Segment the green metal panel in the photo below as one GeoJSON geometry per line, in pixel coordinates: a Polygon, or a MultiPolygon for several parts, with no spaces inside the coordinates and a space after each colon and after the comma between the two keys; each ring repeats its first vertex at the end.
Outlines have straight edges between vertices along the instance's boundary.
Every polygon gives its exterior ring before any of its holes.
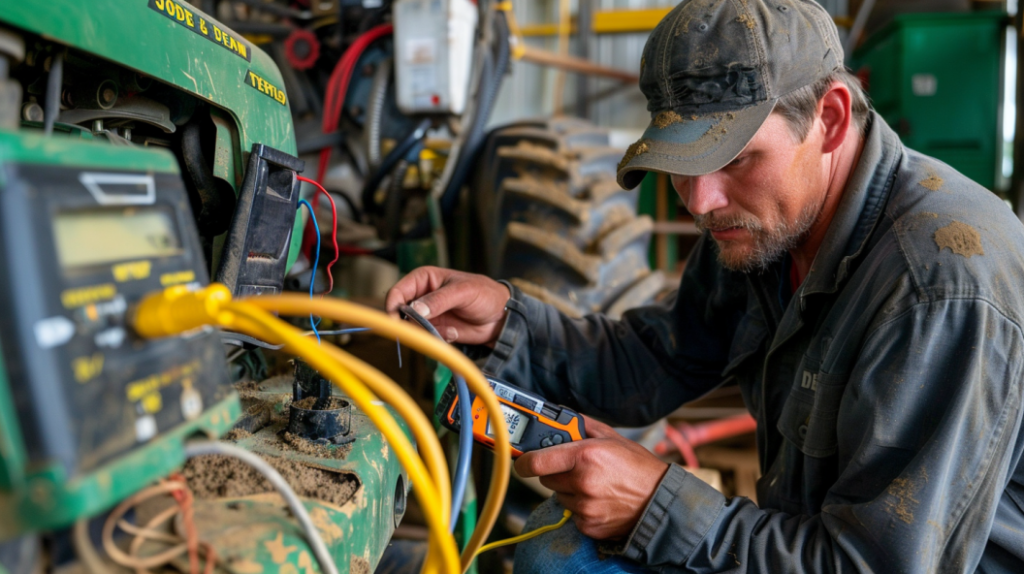
{"type": "Polygon", "coordinates": [[[54,42],[67,45],[109,60],[167,83],[225,109],[232,114],[239,129],[242,149],[248,153],[253,143],[262,143],[294,155],[296,147],[291,115],[286,99],[284,104],[249,84],[249,70],[283,93],[284,83],[277,67],[268,55],[216,20],[190,5],[169,0],[89,0],[76,2],[6,2],[0,19],[6,23],[41,35],[54,42]],[[198,33],[201,21],[205,29],[222,38],[226,32],[239,47],[233,50],[198,33]],[[158,10],[157,6],[163,7],[174,6],[192,15],[178,20],[158,10]],[[245,52],[249,60],[238,53],[245,52]]]}
{"type": "MultiPolygon", "coordinates": [[[[300,452],[283,444],[279,437],[286,427],[285,422],[275,422],[237,441],[239,446],[262,455],[280,458],[323,470],[355,475],[359,482],[359,487],[352,499],[340,506],[310,499],[303,500],[341,572],[346,572],[353,560],[365,560],[372,572],[387,545],[395,528],[395,497],[397,484],[404,486],[403,497],[410,487],[408,477],[388,443],[366,415],[353,404],[351,412],[351,435],[356,437],[349,447],[325,447],[330,450],[352,448],[340,458],[300,452]]],[[[305,538],[285,509],[279,497],[256,496],[202,500],[196,502],[196,516],[201,538],[215,546],[219,560],[228,563],[243,561],[260,566],[245,571],[260,572],[307,572],[304,565],[312,555],[305,538]]],[[[290,378],[279,378],[263,382],[258,393],[262,400],[274,405],[275,415],[286,419],[286,403],[292,392],[290,378]]],[[[403,432],[413,441],[405,422],[392,410],[403,432]]]]}
{"type": "MultiPolygon", "coordinates": [[[[268,55],[216,20],[189,4],[175,0],[89,0],[76,2],[6,2],[0,16],[0,21],[40,35],[54,42],[70,46],[167,83],[226,110],[237,126],[242,167],[254,143],[261,143],[293,155],[297,152],[292,119],[280,71],[268,55]]],[[[301,240],[301,222],[297,215],[287,262],[289,269],[298,257],[301,240]]]]}
{"type": "Polygon", "coordinates": [[[19,163],[46,164],[101,169],[134,170],[164,173],[179,173],[178,161],[169,150],[157,148],[129,147],[115,147],[104,141],[83,139],[66,135],[43,136],[41,132],[0,130],[0,163],[19,163]]]}
{"type": "Polygon", "coordinates": [[[24,468],[27,460],[27,456],[24,446],[23,437],[19,426],[14,403],[10,391],[10,383],[4,363],[2,351],[0,353],[0,491],[7,490],[22,489],[24,482],[24,468]]]}
{"type": "Polygon", "coordinates": [[[109,463],[97,471],[68,481],[60,464],[27,471],[24,482],[26,487],[9,492],[0,492],[0,513],[5,519],[0,521],[0,541],[24,532],[56,529],[68,526],[81,517],[94,515],[108,509],[153,481],[170,473],[185,461],[184,442],[196,435],[218,437],[228,431],[241,412],[237,394],[232,393],[229,397],[208,409],[194,421],[184,423],[154,439],[151,443],[109,463]]]}
{"type": "Polygon", "coordinates": [[[874,36],[854,54],[854,68],[867,81],[869,93],[876,109],[897,132],[908,147],[944,161],[982,185],[994,190],[1002,152],[1001,133],[1001,103],[1004,37],[1007,15],[1000,11],[947,14],[907,14],[896,17],[892,23],[874,36]]]}

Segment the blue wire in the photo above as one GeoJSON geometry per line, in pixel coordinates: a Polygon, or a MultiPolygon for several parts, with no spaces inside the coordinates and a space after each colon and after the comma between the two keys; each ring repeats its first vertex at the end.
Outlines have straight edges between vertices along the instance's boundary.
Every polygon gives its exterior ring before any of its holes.
{"type": "Polygon", "coordinates": [[[454,375],[458,396],[460,422],[459,445],[459,453],[456,465],[456,470],[453,481],[453,495],[450,525],[450,531],[454,530],[460,514],[469,477],[471,464],[473,441],[471,399],[468,387],[462,376],[454,375]]]}
{"type": "MultiPolygon", "coordinates": [[[[316,243],[315,256],[312,268],[312,272],[310,282],[310,299],[313,300],[316,270],[318,265],[321,239],[319,229],[313,209],[309,202],[304,199],[299,199],[299,209],[304,205],[308,210],[315,229],[317,241],[316,243]]],[[[318,340],[318,345],[321,341],[320,336],[317,330],[317,323],[315,322],[312,314],[310,314],[311,327],[318,340]]]]}

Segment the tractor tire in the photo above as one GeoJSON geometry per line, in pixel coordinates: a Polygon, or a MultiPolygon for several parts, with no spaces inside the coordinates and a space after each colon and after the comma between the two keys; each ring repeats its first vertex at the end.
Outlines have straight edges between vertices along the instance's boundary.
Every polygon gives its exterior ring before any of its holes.
{"type": "Polygon", "coordinates": [[[663,274],[649,269],[647,252],[653,225],[649,217],[636,215],[638,190],[621,190],[614,177],[623,151],[609,146],[608,133],[580,119],[562,118],[519,123],[492,131],[484,145],[474,184],[477,236],[482,239],[476,247],[477,258],[487,264],[480,270],[494,277],[507,279],[522,290],[574,318],[599,311],[616,318],[629,308],[650,303],[662,291],[665,281],[663,274]]]}

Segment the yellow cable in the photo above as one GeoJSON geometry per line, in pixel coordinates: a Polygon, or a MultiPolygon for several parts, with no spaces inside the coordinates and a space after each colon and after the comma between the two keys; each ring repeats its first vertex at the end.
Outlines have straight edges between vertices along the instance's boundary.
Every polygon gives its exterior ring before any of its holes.
{"type": "MultiPolygon", "coordinates": [[[[449,512],[444,511],[438,495],[437,485],[390,413],[380,404],[376,396],[346,368],[339,363],[316,342],[304,336],[301,332],[247,302],[226,303],[216,319],[225,326],[245,332],[250,331],[248,321],[258,324],[275,335],[276,339],[284,342],[288,350],[300,356],[329,380],[340,387],[382,432],[408,473],[430,529],[432,547],[441,558],[443,571],[451,573],[457,572],[459,558],[454,539],[447,529],[449,512]],[[247,321],[239,321],[232,314],[247,321]]],[[[433,556],[428,556],[429,561],[425,565],[434,563],[433,556]]],[[[446,477],[436,477],[441,481],[446,477]]]]}
{"type": "Polygon", "coordinates": [[[437,360],[465,379],[471,391],[484,402],[494,433],[494,464],[488,495],[482,509],[477,526],[462,553],[462,571],[466,572],[474,557],[477,549],[483,545],[497,519],[507,488],[511,463],[511,450],[505,421],[494,393],[477,366],[458,350],[418,328],[396,320],[381,312],[339,299],[311,299],[297,294],[283,294],[275,296],[250,298],[245,301],[268,311],[275,311],[284,315],[304,316],[310,313],[344,323],[371,328],[376,335],[400,340],[402,344],[437,360]]]}
{"type": "MultiPolygon", "coordinates": [[[[183,287],[173,287],[143,300],[134,311],[133,324],[138,333],[146,337],[159,337],[176,334],[211,324],[217,324],[273,340],[282,340],[290,351],[302,356],[316,369],[342,388],[354,402],[369,416],[392,446],[415,486],[414,492],[424,509],[431,532],[429,549],[423,572],[443,571],[452,574],[458,572],[459,560],[454,539],[447,529],[448,509],[438,508],[440,497],[436,482],[448,483],[447,473],[436,480],[429,473],[404,434],[386,409],[375,403],[376,397],[333,356],[295,329],[253,306],[242,303],[232,303],[230,291],[222,285],[215,285],[193,292],[183,287]]],[[[438,440],[427,434],[428,439],[438,440]]]]}
{"type": "Polygon", "coordinates": [[[573,513],[567,509],[563,511],[563,517],[555,524],[544,526],[518,536],[498,541],[485,545],[479,549],[474,557],[482,553],[504,546],[518,543],[557,529],[565,525],[573,513]]]}
{"type": "MultiPolygon", "coordinates": [[[[379,397],[394,408],[407,423],[416,439],[424,461],[440,492],[439,501],[442,508],[450,509],[451,505],[450,483],[439,478],[450,476],[446,458],[436,435],[433,425],[416,402],[393,381],[375,368],[334,345],[326,344],[320,348],[339,361],[379,397]]],[[[261,340],[276,344],[282,342],[272,331],[251,332],[248,333],[261,340]]],[[[450,521],[450,511],[442,517],[444,521],[450,521]]]]}
{"type": "MultiPolygon", "coordinates": [[[[511,453],[506,424],[494,393],[475,364],[454,348],[419,329],[391,318],[384,314],[352,303],[332,299],[310,300],[298,294],[248,299],[246,303],[264,310],[275,311],[287,315],[304,315],[312,313],[339,321],[371,328],[377,335],[401,340],[403,344],[443,363],[465,379],[470,388],[484,403],[495,437],[495,456],[490,488],[475,530],[462,554],[462,571],[467,570],[476,553],[493,528],[506,492],[510,468],[511,453]]],[[[215,284],[194,292],[183,286],[170,287],[161,293],[144,299],[135,310],[134,325],[137,332],[146,337],[160,337],[183,332],[211,323],[232,325],[239,318],[231,313],[223,313],[222,308],[231,301],[231,292],[224,285],[215,284]]],[[[298,346],[289,344],[293,351],[303,349],[316,353],[319,347],[308,339],[299,337],[298,346]]],[[[448,544],[438,543],[444,558],[447,562],[448,544]]],[[[442,530],[444,543],[451,541],[446,525],[442,530]]],[[[438,510],[436,517],[448,516],[450,509],[438,510]]],[[[337,378],[333,370],[321,372],[329,378],[337,378]]],[[[435,488],[431,492],[440,498],[440,491],[435,488]]],[[[430,515],[432,529],[436,518],[430,515]]],[[[418,490],[418,498],[424,493],[418,490]]]]}

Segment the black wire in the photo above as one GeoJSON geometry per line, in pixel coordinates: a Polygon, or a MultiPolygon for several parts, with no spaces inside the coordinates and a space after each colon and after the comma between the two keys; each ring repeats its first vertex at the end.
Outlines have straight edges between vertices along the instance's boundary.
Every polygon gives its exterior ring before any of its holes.
{"type": "Polygon", "coordinates": [[[481,88],[478,92],[478,105],[461,151],[447,187],[441,197],[440,205],[442,214],[446,219],[450,218],[456,206],[460,190],[476,162],[476,157],[485,140],[485,129],[510,61],[509,31],[508,24],[503,12],[498,12],[493,19],[496,32],[495,49],[493,67],[485,65],[481,78],[481,88]]]}
{"type": "Polygon", "coordinates": [[[417,312],[409,305],[403,304],[399,306],[399,313],[406,318],[410,318],[431,334],[443,341],[445,340],[436,329],[433,324],[417,312]]]}
{"type": "Polygon", "coordinates": [[[421,121],[407,136],[384,157],[379,166],[365,182],[361,195],[364,213],[379,213],[380,208],[374,200],[374,196],[385,176],[389,174],[401,159],[405,158],[418,142],[424,138],[431,123],[431,119],[427,118],[421,121]]]}
{"type": "Polygon", "coordinates": [[[63,51],[54,54],[52,59],[46,86],[44,125],[44,134],[48,136],[52,134],[55,122],[59,113],[59,108],[63,74],[63,62],[64,56],[63,51]]]}

